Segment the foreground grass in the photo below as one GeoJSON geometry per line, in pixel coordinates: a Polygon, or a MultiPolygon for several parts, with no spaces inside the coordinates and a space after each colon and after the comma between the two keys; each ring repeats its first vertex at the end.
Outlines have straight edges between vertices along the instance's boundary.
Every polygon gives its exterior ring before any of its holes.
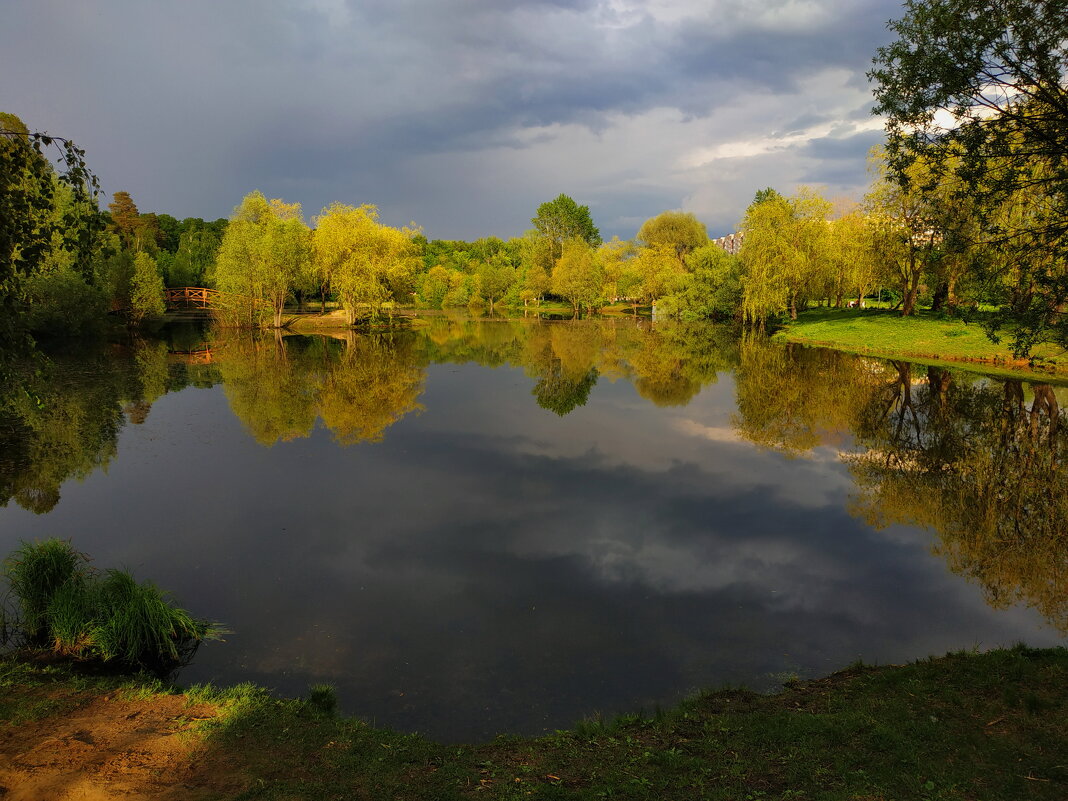
{"type": "MultiPolygon", "coordinates": [[[[185,692],[189,704],[215,703],[220,714],[198,725],[192,736],[194,772],[182,777],[184,789],[206,788],[223,771],[234,775],[241,799],[465,799],[1060,799],[1068,796],[1068,650],[1015,648],[982,654],[960,653],[905,666],[853,668],[825,679],[790,684],[778,695],[764,696],[738,689],[703,694],[656,718],[629,717],[609,722],[593,721],[541,738],[505,738],[483,745],[441,746],[420,737],[375,729],[356,720],[333,717],[321,701],[280,700],[251,685],[224,691],[196,687],[185,692]]],[[[0,722],[0,742],[6,727],[64,712],[65,707],[89,696],[118,690],[130,697],[149,698],[175,692],[149,680],[78,677],[67,669],[35,666],[9,658],[0,662],[0,722]]]]}
{"type": "MultiPolygon", "coordinates": [[[[789,323],[774,336],[780,340],[831,347],[850,352],[889,357],[900,357],[939,363],[979,363],[985,365],[984,371],[1033,377],[1035,372],[1028,361],[1015,359],[1005,342],[998,344],[992,343],[978,324],[943,318],[935,314],[922,311],[912,317],[901,317],[898,312],[876,309],[839,309],[817,308],[800,313],[798,320],[789,323]]],[[[1068,373],[1068,355],[1062,349],[1044,343],[1034,350],[1035,366],[1047,373],[1068,373]]]]}

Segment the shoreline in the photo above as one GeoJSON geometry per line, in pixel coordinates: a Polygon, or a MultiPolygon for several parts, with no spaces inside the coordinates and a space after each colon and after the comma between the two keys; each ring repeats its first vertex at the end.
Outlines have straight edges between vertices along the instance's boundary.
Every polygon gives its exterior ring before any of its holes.
{"type": "Polygon", "coordinates": [[[1013,378],[1035,382],[1068,385],[1068,354],[1049,343],[1043,343],[1037,349],[1038,367],[1029,359],[1017,359],[1005,346],[990,342],[977,324],[956,320],[935,319],[929,313],[907,318],[880,310],[813,309],[799,314],[798,320],[789,322],[770,336],[773,341],[833,349],[858,355],[884,359],[897,359],[934,366],[962,369],[1002,378],[1013,378]]]}
{"type": "Polygon", "coordinates": [[[580,721],[573,728],[537,737],[506,736],[475,745],[447,745],[332,715],[330,692],[315,689],[307,700],[280,699],[250,684],[224,689],[191,687],[184,690],[144,677],[86,676],[67,667],[34,664],[9,655],[0,658],[0,781],[7,798],[67,798],[48,789],[77,787],[83,798],[109,797],[119,789],[133,797],[216,799],[221,798],[589,798],[754,799],[777,798],[1056,799],[1068,791],[1068,696],[1068,649],[1016,647],[980,653],[956,653],[903,665],[877,667],[856,665],[823,678],[787,683],[779,693],[763,695],[736,688],[701,693],[656,716],[580,721]]]}

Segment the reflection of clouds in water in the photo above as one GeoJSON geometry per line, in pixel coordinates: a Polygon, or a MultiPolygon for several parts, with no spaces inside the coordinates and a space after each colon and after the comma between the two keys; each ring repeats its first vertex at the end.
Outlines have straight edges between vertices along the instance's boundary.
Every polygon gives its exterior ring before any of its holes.
{"type": "Polygon", "coordinates": [[[746,442],[734,427],[726,426],[711,426],[703,425],[691,419],[677,418],[674,422],[674,428],[681,433],[705,439],[713,442],[737,444],[746,442]]]}

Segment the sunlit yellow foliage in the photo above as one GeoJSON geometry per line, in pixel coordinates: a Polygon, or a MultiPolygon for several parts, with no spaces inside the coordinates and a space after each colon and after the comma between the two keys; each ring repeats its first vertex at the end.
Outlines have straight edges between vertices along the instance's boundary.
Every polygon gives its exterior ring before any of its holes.
{"type": "Polygon", "coordinates": [[[231,321],[252,325],[259,321],[268,312],[272,312],[274,327],[280,327],[284,306],[293,289],[306,273],[310,254],[307,228],[301,220],[299,204],[287,204],[278,199],[269,201],[257,190],[246,196],[234,212],[219,249],[215,269],[215,282],[219,290],[236,296],[227,299],[228,306],[222,311],[231,321]]]}
{"type": "Polygon", "coordinates": [[[411,298],[395,298],[395,293],[407,291],[415,270],[416,250],[412,241],[413,230],[392,228],[379,223],[377,207],[367,204],[357,207],[336,203],[324,209],[317,219],[314,235],[314,257],[318,271],[327,276],[346,313],[350,325],[354,323],[359,312],[365,308],[372,318],[377,318],[384,304],[392,299],[407,300],[411,298]]]}
{"type": "Polygon", "coordinates": [[[571,302],[576,312],[581,308],[593,309],[601,299],[604,282],[601,267],[595,258],[593,249],[584,239],[574,238],[564,242],[561,255],[552,273],[552,291],[571,302]]]}
{"type": "Polygon", "coordinates": [[[424,389],[425,375],[421,366],[415,359],[409,343],[400,344],[379,338],[350,337],[341,362],[328,375],[322,387],[319,410],[324,423],[341,445],[381,441],[386,429],[411,412],[424,409],[417,401],[424,389]]]}

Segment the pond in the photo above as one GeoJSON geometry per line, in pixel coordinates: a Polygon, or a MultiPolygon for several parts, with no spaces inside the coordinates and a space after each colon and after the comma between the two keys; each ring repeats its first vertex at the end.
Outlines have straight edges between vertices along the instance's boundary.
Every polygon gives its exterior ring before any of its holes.
{"type": "Polygon", "coordinates": [[[0,549],[8,553],[21,539],[67,537],[102,566],[123,566],[171,591],[182,605],[233,630],[224,643],[207,643],[178,678],[182,683],[254,681],[286,695],[304,695],[312,683],[333,684],[343,710],[377,724],[449,741],[483,740],[499,733],[539,733],[589,718],[666,707],[698,689],[730,683],[771,690],[787,678],[821,676],[856,661],[896,663],[960,649],[1063,643],[1068,626],[1068,429],[1063,388],[743,338],[717,326],[653,326],[628,320],[476,320],[435,317],[419,330],[379,335],[252,337],[246,333],[171,327],[161,339],[57,351],[9,397],[0,435],[0,549]]]}

